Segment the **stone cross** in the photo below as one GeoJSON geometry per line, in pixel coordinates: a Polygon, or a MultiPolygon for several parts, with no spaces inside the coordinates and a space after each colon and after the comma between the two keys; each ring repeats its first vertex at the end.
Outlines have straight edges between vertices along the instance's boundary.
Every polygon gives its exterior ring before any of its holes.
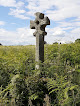
{"type": "Polygon", "coordinates": [[[44,14],[39,12],[37,12],[36,14],[35,12],[36,18],[34,21],[30,21],[30,28],[32,29],[36,29],[36,30],[33,34],[36,38],[36,53],[35,60],[38,64],[37,63],[35,68],[38,69],[39,69],[39,64],[40,60],[42,62],[44,62],[44,36],[48,33],[46,32],[45,31],[45,27],[48,25],[50,25],[50,21],[48,17],[44,17],[44,14]]]}

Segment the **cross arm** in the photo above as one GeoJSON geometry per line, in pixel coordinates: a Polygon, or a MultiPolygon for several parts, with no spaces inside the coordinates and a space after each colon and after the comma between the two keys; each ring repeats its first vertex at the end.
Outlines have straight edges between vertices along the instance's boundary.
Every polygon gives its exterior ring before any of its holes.
{"type": "Polygon", "coordinates": [[[44,25],[46,25],[44,26],[49,25],[50,25],[50,21],[48,17],[44,17],[44,19],[40,21],[42,22],[39,24],[44,25]]]}
{"type": "Polygon", "coordinates": [[[31,29],[35,29],[35,22],[31,20],[30,23],[30,27],[31,29]]]}

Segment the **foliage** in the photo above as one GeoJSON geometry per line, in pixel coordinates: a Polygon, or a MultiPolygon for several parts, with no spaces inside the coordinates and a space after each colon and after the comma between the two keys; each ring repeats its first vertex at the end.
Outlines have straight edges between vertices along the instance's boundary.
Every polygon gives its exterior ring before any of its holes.
{"type": "Polygon", "coordinates": [[[59,106],[79,106],[80,104],[80,44],[75,42],[76,43],[68,44],[56,44],[50,45],[46,44],[45,47],[44,54],[45,60],[43,64],[41,62],[40,64],[40,68],[39,70],[35,70],[35,47],[31,45],[32,46],[0,46],[0,106],[30,106],[34,105],[35,106],[40,105],[40,106],[44,105],[59,106]]]}
{"type": "Polygon", "coordinates": [[[80,39],[76,39],[75,42],[76,43],[80,43],[80,39]]]}

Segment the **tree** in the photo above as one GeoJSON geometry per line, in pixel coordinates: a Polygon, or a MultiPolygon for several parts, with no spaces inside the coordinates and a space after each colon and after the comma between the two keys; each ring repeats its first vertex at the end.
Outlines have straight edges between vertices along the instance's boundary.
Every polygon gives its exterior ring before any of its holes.
{"type": "Polygon", "coordinates": [[[54,42],[53,44],[58,44],[58,42],[54,42]]]}
{"type": "Polygon", "coordinates": [[[80,43],[80,39],[76,39],[75,42],[76,43],[80,43]]]}

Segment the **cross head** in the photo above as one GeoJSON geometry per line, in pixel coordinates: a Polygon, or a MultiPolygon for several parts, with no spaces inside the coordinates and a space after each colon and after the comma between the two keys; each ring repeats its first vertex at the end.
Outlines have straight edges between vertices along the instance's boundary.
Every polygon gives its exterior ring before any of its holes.
{"type": "Polygon", "coordinates": [[[32,29],[36,29],[36,31],[32,34],[35,36],[38,34],[42,35],[46,35],[48,33],[46,32],[45,31],[45,27],[48,25],[50,25],[50,21],[48,17],[44,17],[44,15],[45,14],[38,12],[34,14],[36,15],[36,17],[35,21],[32,21],[31,19],[30,24],[30,28],[32,29]]]}

